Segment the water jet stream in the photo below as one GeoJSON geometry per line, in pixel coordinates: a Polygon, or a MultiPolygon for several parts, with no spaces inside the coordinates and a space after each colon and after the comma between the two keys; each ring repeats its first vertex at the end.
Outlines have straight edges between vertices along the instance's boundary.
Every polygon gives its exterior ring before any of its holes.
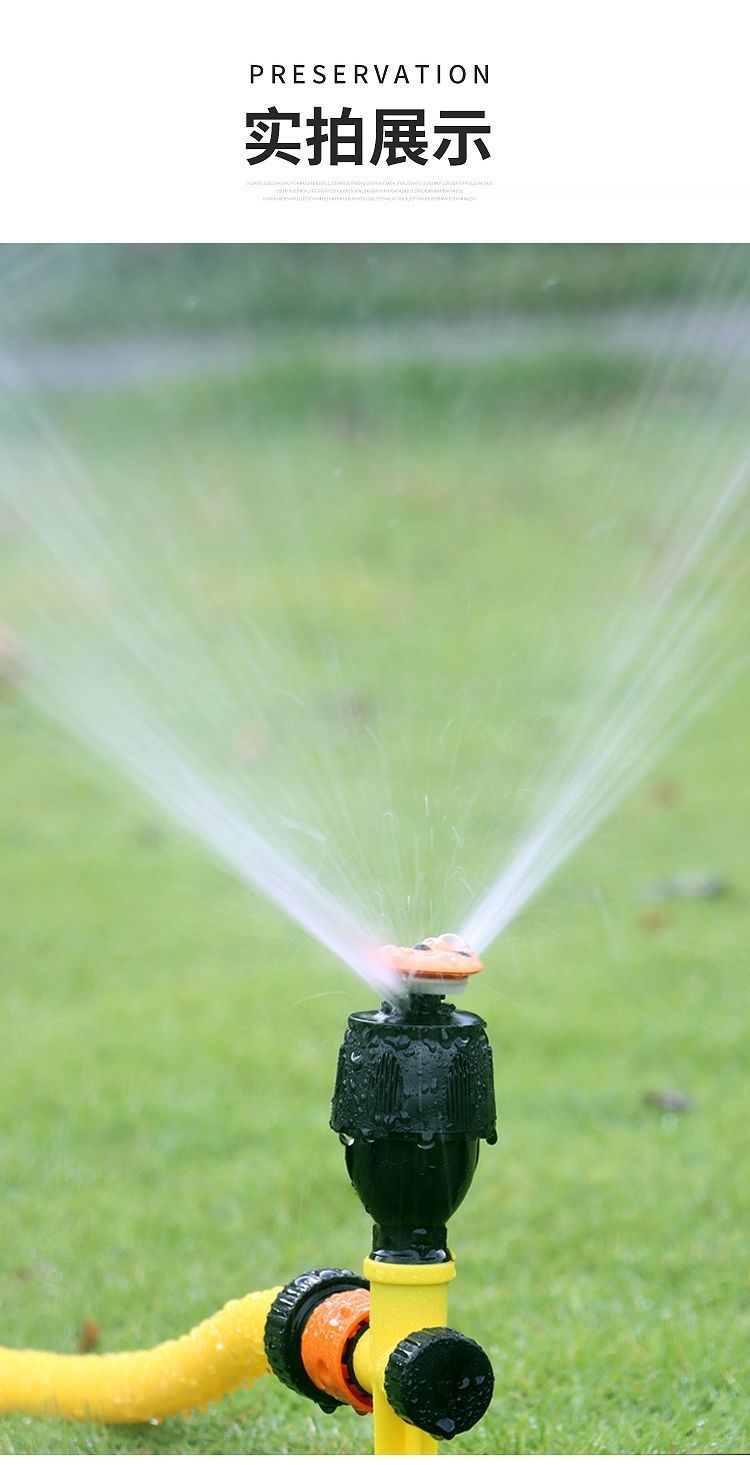
{"type": "MultiPolygon", "coordinates": [[[[549,641],[533,662],[535,695],[542,711],[560,658],[576,692],[568,698],[568,721],[520,779],[516,752],[510,791],[489,766],[462,788],[464,749],[478,727],[497,740],[517,698],[510,662],[517,655],[508,590],[497,591],[492,573],[470,581],[481,546],[470,536],[501,534],[508,523],[494,499],[466,519],[465,562],[453,544],[440,569],[441,600],[467,584],[462,644],[471,652],[471,596],[497,637],[498,686],[487,688],[467,657],[464,682],[441,695],[440,675],[459,621],[434,636],[424,670],[409,660],[408,618],[428,626],[438,601],[414,592],[413,559],[397,539],[403,580],[345,577],[336,599],[338,564],[326,558],[325,493],[307,507],[293,461],[287,471],[285,436],[273,437],[243,396],[226,398],[242,466],[235,483],[219,453],[193,462],[195,444],[170,399],[126,398],[142,438],[161,460],[147,472],[131,445],[88,437],[67,404],[41,398],[10,348],[0,365],[2,472],[0,499],[19,538],[19,630],[25,649],[25,690],[41,707],[124,772],[223,861],[382,993],[398,981],[377,953],[381,943],[456,924],[478,951],[496,937],[608,814],[726,677],[734,641],[744,654],[741,625],[715,639],[745,568],[740,554],[750,462],[733,372],[743,367],[743,340],[733,339],[724,367],[668,449],[651,546],[630,568],[624,553],[611,586],[604,568],[587,620],[607,619],[607,631],[574,651],[565,644],[566,591],[578,589],[562,565],[548,612],[549,641]],[[397,716],[382,728],[351,692],[353,675],[389,637],[392,649],[378,673],[397,689],[397,716]],[[354,592],[371,598],[369,641],[345,640],[348,605],[354,592]],[[322,711],[323,691],[355,728],[338,740],[322,711]],[[387,620],[401,585],[411,594],[402,619],[387,620]],[[268,486],[253,479],[253,446],[262,451],[268,486]],[[408,741],[434,760],[424,780],[408,741]],[[336,613],[334,629],[316,614],[328,595],[336,613]],[[479,837],[482,808],[495,812],[491,830],[479,837]],[[245,736],[244,764],[230,751],[239,732],[245,736]],[[469,917],[458,909],[468,890],[469,917]],[[216,578],[207,580],[204,551],[216,578]]],[[[611,465],[611,483],[590,504],[605,526],[628,499],[627,463],[654,403],[679,389],[679,365],[706,342],[706,315],[699,305],[679,327],[679,359],[655,350],[611,465]]],[[[363,524],[352,516],[347,571],[400,497],[386,494],[363,524]]],[[[310,440],[336,476],[342,447],[331,433],[310,440]]],[[[38,283],[47,265],[32,257],[27,269],[38,283]]],[[[106,422],[111,405],[103,392],[95,415],[106,422]]],[[[305,491],[314,489],[315,459],[305,491]]]]}

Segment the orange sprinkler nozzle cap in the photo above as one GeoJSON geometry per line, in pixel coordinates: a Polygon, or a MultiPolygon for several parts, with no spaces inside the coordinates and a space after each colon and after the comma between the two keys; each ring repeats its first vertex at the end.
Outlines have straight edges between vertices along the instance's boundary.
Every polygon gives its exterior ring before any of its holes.
{"type": "Polygon", "coordinates": [[[482,961],[462,937],[453,933],[447,933],[436,938],[428,938],[412,947],[385,946],[380,949],[380,957],[390,969],[408,978],[432,979],[442,982],[465,982],[468,977],[482,970],[482,961]]]}
{"type": "Polygon", "coordinates": [[[350,1362],[357,1339],[370,1324],[370,1294],[365,1288],[358,1288],[329,1295],[312,1312],[304,1327],[301,1342],[301,1358],[307,1377],[317,1389],[342,1403],[351,1404],[359,1414],[372,1413],[372,1398],[358,1384],[350,1362]]]}

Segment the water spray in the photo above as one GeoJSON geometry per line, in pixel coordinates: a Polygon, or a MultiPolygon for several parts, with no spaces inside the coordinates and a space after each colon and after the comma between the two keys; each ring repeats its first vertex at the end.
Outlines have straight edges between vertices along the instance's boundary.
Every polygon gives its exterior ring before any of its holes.
{"type": "Polygon", "coordinates": [[[378,1010],[351,1014],[339,1053],[330,1124],[342,1142],[350,1181],[373,1222],[372,1247],[360,1277],[345,1269],[322,1268],[302,1274],[286,1285],[237,1300],[181,1338],[142,1352],[79,1357],[0,1348],[0,1411],[20,1410],[114,1423],[157,1422],[166,1415],[201,1407],[270,1370],[286,1385],[329,1413],[344,1404],[373,1417],[375,1453],[435,1454],[439,1443],[473,1427],[490,1404],[494,1382],[491,1362],[480,1344],[447,1326],[447,1291],[456,1269],[447,1241],[447,1223],[468,1192],[478,1161],[480,1141],[496,1141],[492,1056],[483,1019],[445,1000],[461,993],[482,963],[461,938],[451,934],[407,948],[385,947],[379,955],[399,984],[378,1010]]]}

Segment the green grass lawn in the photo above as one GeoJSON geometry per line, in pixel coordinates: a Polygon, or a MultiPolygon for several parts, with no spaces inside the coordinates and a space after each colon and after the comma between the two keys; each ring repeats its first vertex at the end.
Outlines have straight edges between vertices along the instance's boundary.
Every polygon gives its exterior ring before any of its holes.
{"type": "Polygon", "coordinates": [[[70,338],[112,332],[234,330],[250,327],[270,334],[282,327],[335,327],[376,322],[400,324],[424,320],[461,321],[511,311],[578,313],[630,304],[688,303],[703,291],[720,299],[748,298],[749,246],[681,245],[413,245],[255,245],[250,252],[244,245],[100,246],[96,249],[7,246],[0,248],[0,282],[7,281],[6,310],[40,336],[70,338]],[[119,272],[115,289],[112,284],[112,270],[119,272]]]}
{"type": "MultiPolygon", "coordinates": [[[[495,1051],[500,1143],[483,1152],[474,1186],[450,1229],[460,1271],[451,1296],[451,1321],[487,1347],[496,1372],[496,1398],[482,1424],[443,1452],[743,1452],[750,1430],[747,1196],[750,868],[746,685],[738,684],[690,730],[491,950],[468,1003],[487,1018],[495,1051]],[[729,890],[717,900],[643,901],[642,886],[692,869],[723,875],[729,890]],[[671,1088],[691,1095],[691,1111],[670,1114],[644,1105],[644,1092],[671,1088]]],[[[100,1324],[102,1350],[147,1346],[186,1329],[233,1297],[323,1264],[359,1268],[370,1236],[327,1119],[337,1051],[349,1010],[370,1004],[368,989],[180,833],[161,812],[34,710],[19,684],[0,696],[2,941],[1,946],[0,1341],[11,1346],[74,1350],[84,1317],[100,1324]]],[[[461,742],[452,748],[445,805],[476,795],[462,823],[467,869],[488,876],[499,807],[533,754],[552,757],[592,635],[585,619],[608,586],[620,586],[648,543],[656,486],[690,433],[691,452],[726,450],[736,417],[691,376],[654,411],[628,457],[617,534],[588,539],[599,490],[626,435],[641,376],[632,362],[577,353],[438,367],[417,359],[346,365],[314,343],[306,355],[255,366],[231,385],[206,377],[154,392],[59,399],[52,409],[107,488],[128,477],[159,485],[168,512],[181,515],[185,463],[230,488],[249,472],[269,503],[283,490],[306,504],[301,529],[243,578],[241,560],[227,576],[217,638],[238,636],[243,615],[282,615],[305,659],[312,699],[319,638],[336,633],[382,747],[391,750],[394,797],[416,821],[416,774],[440,788],[441,752],[432,734],[447,698],[461,706],[461,742]],[[518,654],[509,683],[496,680],[498,613],[518,654]],[[551,580],[566,592],[559,653],[548,654],[551,580]],[[420,696],[403,722],[405,682],[412,667],[420,696]],[[468,577],[473,587],[471,617],[456,624],[468,577]],[[336,511],[325,513],[335,470],[336,511]]],[[[0,1419],[0,1449],[8,1453],[358,1453],[370,1450],[370,1425],[343,1410],[327,1418],[268,1378],[199,1415],[127,1430],[12,1417],[0,1419]]],[[[455,921],[460,887],[440,832],[401,866],[423,880],[417,917],[441,929],[455,921]]],[[[336,729],[335,764],[355,818],[347,852],[358,880],[366,867],[355,837],[372,813],[372,789],[360,775],[362,729],[356,715],[336,729]]],[[[209,603],[227,569],[227,521],[201,538],[194,571],[209,603]]],[[[292,728],[319,748],[330,733],[330,703],[312,701],[292,728]]],[[[377,907],[401,914],[395,873],[384,869],[377,907]]],[[[15,564],[9,601],[24,619],[27,564],[15,564]]],[[[292,751],[249,774],[282,787],[292,751]]]]}

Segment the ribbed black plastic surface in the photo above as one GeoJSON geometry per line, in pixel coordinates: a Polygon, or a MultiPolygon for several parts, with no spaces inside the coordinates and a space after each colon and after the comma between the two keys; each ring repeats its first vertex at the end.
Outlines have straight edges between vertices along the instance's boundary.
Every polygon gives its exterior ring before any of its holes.
{"type": "Polygon", "coordinates": [[[460,1011],[431,997],[413,1000],[410,1010],[391,1009],[351,1014],[340,1051],[330,1125],[340,1134],[372,1140],[400,1135],[429,1140],[439,1136],[496,1140],[496,1117],[491,1049],[483,1020],[475,1014],[460,1011]]]}
{"type": "Polygon", "coordinates": [[[449,1328],[428,1328],[411,1333],[397,1345],[391,1354],[385,1369],[384,1386],[388,1402],[400,1418],[438,1439],[451,1439],[473,1427],[487,1410],[493,1394],[494,1376],[490,1360],[478,1343],[449,1328]]]}

